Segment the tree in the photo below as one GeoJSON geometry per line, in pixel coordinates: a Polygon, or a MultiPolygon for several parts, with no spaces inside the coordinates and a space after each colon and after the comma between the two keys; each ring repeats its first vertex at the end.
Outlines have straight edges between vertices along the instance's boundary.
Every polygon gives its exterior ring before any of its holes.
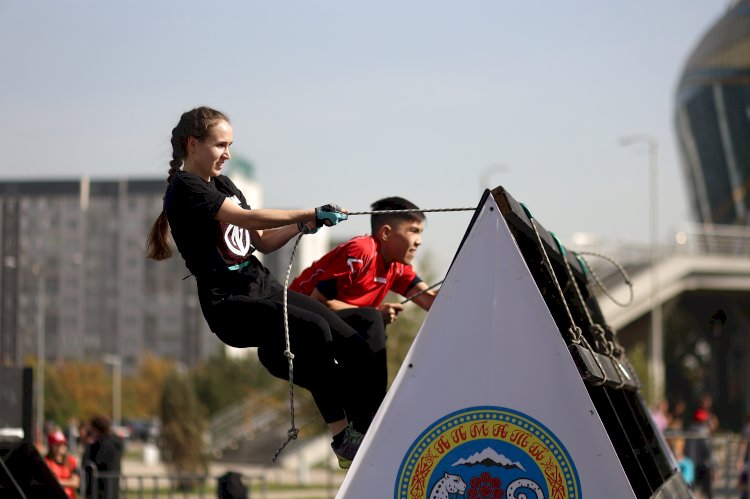
{"type": "MultiPolygon", "coordinates": [[[[160,404],[161,434],[158,442],[164,461],[170,469],[180,474],[203,474],[207,471],[208,455],[204,443],[204,434],[206,426],[206,420],[203,409],[198,400],[194,387],[189,377],[173,371],[165,378],[160,404]]],[[[180,489],[187,489],[193,484],[189,477],[180,481],[180,489]]]]}
{"type": "Polygon", "coordinates": [[[111,409],[112,394],[111,389],[111,382],[102,363],[86,362],[66,362],[52,366],[47,366],[45,370],[45,417],[60,424],[66,423],[70,418],[75,417],[81,420],[86,420],[97,414],[107,414],[111,409]]]}
{"type": "Polygon", "coordinates": [[[123,380],[123,415],[130,419],[148,419],[159,414],[159,406],[162,395],[162,389],[165,379],[174,368],[174,361],[160,358],[149,352],[145,352],[143,359],[140,364],[137,375],[123,380]]]}
{"type": "Polygon", "coordinates": [[[67,384],[57,372],[59,370],[54,367],[45,367],[44,389],[45,395],[45,418],[55,422],[62,426],[72,419],[79,417],[81,411],[77,400],[72,396],[67,384]]]}
{"type": "Polygon", "coordinates": [[[269,381],[262,376],[265,370],[262,365],[253,358],[238,359],[226,356],[222,349],[221,353],[208,359],[195,368],[192,374],[195,388],[200,401],[211,415],[243,399],[269,381]]]}

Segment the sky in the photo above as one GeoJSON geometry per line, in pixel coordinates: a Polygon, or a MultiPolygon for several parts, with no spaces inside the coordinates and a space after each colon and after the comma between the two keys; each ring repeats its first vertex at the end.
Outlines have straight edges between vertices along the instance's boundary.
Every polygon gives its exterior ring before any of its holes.
{"type": "MultiPolygon", "coordinates": [[[[353,211],[367,211],[371,202],[384,196],[402,195],[423,208],[476,207],[483,188],[502,185],[568,246],[576,233],[586,233],[618,245],[649,242],[649,163],[645,144],[622,148],[618,138],[634,133],[651,135],[658,143],[658,238],[666,242],[690,216],[673,126],[674,92],[687,58],[708,29],[729,8],[730,0],[582,0],[534,2],[492,0],[264,1],[40,1],[0,0],[0,180],[57,178],[166,178],[171,151],[169,136],[182,111],[205,104],[229,114],[235,132],[232,152],[254,163],[265,207],[300,208],[335,202],[353,211]]],[[[421,256],[437,274],[446,271],[472,215],[467,213],[429,214],[421,256]]],[[[368,217],[358,216],[334,228],[336,239],[369,232],[368,217]]]]}

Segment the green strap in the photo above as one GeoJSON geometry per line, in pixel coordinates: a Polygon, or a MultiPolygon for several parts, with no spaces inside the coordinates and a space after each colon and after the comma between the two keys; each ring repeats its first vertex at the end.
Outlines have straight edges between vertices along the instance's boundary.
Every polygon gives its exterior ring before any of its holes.
{"type": "Polygon", "coordinates": [[[250,261],[247,261],[234,265],[226,267],[228,268],[228,270],[233,271],[238,270],[247,266],[250,264],[250,261]]]}
{"type": "MultiPolygon", "coordinates": [[[[589,274],[589,270],[585,262],[581,256],[576,253],[573,253],[579,264],[583,272],[584,276],[586,276],[589,274]]],[[[565,257],[567,251],[558,238],[554,232],[550,232],[550,236],[551,235],[555,241],[559,250],[563,257],[565,257]]]]}
{"type": "Polygon", "coordinates": [[[554,232],[549,232],[549,233],[552,237],[556,243],[559,251],[564,258],[566,255],[566,250],[554,232]]]}
{"type": "Polygon", "coordinates": [[[590,272],[587,265],[585,261],[579,254],[575,253],[575,256],[580,266],[583,271],[584,275],[588,276],[590,272]]]}
{"type": "Polygon", "coordinates": [[[519,203],[522,208],[529,219],[532,219],[533,217],[530,211],[524,203],[519,203]]]}

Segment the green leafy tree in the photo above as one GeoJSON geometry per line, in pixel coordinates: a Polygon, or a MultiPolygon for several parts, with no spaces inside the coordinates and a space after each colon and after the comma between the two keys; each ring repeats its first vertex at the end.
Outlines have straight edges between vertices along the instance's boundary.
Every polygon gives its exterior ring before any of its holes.
{"type": "Polygon", "coordinates": [[[62,425],[66,423],[72,418],[86,420],[97,414],[107,414],[111,411],[112,389],[111,380],[107,374],[105,368],[101,363],[89,362],[66,362],[53,365],[48,364],[45,368],[45,418],[62,425]]]}
{"type": "Polygon", "coordinates": [[[63,426],[72,419],[79,417],[81,411],[77,400],[72,396],[65,381],[57,373],[58,369],[46,367],[45,372],[44,388],[45,394],[45,418],[63,426]]]}
{"type": "MultiPolygon", "coordinates": [[[[272,376],[253,354],[241,359],[228,357],[223,352],[202,362],[192,373],[198,398],[210,416],[234,404],[240,403],[248,397],[256,397],[283,413],[290,411],[290,396],[288,382],[272,376]]],[[[296,424],[301,433],[305,436],[313,435],[326,430],[313,399],[307,390],[295,387],[294,395],[296,424]]]]}
{"type": "MultiPolygon", "coordinates": [[[[112,392],[112,379],[105,366],[100,362],[85,362],[68,361],[54,364],[48,363],[45,368],[45,415],[47,419],[62,425],[74,418],[83,422],[98,414],[109,414],[111,410],[112,392]]],[[[137,375],[123,378],[122,406],[125,419],[144,419],[158,415],[162,386],[167,375],[175,366],[172,361],[159,358],[147,352],[142,359],[137,375]]]]}
{"type": "Polygon", "coordinates": [[[212,415],[246,397],[267,384],[269,380],[263,376],[264,369],[253,355],[243,359],[227,357],[222,348],[222,352],[208,359],[195,368],[192,374],[197,396],[206,409],[208,414],[212,415]]]}
{"type": "MultiPolygon", "coordinates": [[[[164,461],[171,470],[180,474],[198,474],[205,473],[207,469],[208,458],[203,439],[206,423],[203,407],[199,403],[194,387],[189,377],[173,371],[165,378],[160,405],[161,431],[159,445],[164,461]]],[[[187,478],[180,481],[180,489],[189,489],[192,485],[192,481],[187,478]]]]}
{"type": "Polygon", "coordinates": [[[165,379],[174,368],[174,364],[172,360],[160,358],[147,351],[141,360],[137,374],[123,379],[123,415],[129,419],[149,419],[158,414],[162,391],[165,379]]]}

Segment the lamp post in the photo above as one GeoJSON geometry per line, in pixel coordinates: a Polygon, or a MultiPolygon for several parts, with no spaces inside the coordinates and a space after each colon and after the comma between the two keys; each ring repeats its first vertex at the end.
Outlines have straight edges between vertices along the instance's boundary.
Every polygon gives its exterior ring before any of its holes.
{"type": "Polygon", "coordinates": [[[658,168],[657,164],[658,156],[658,143],[652,136],[645,134],[633,134],[621,138],[619,143],[623,146],[631,146],[639,144],[646,144],[649,158],[649,216],[650,238],[649,258],[650,262],[650,306],[651,310],[649,375],[652,381],[652,392],[653,402],[663,399],[665,382],[663,352],[663,332],[662,309],[659,297],[658,261],[660,256],[660,250],[658,238],[658,168]]]}
{"type": "Polygon", "coordinates": [[[103,362],[112,366],[113,385],[112,396],[112,426],[120,426],[121,422],[121,374],[122,360],[119,355],[111,354],[105,354],[103,357],[103,362]]]}
{"type": "Polygon", "coordinates": [[[44,423],[44,373],[46,361],[45,336],[45,320],[46,296],[44,282],[44,274],[42,264],[34,264],[30,269],[36,280],[37,302],[36,312],[37,332],[37,372],[36,391],[35,395],[36,401],[36,418],[38,429],[38,435],[43,439],[44,423]]]}
{"type": "Polygon", "coordinates": [[[492,175],[498,173],[504,173],[509,171],[508,166],[502,163],[494,163],[485,167],[480,173],[480,193],[483,193],[485,189],[489,187],[488,185],[492,175]]]}

